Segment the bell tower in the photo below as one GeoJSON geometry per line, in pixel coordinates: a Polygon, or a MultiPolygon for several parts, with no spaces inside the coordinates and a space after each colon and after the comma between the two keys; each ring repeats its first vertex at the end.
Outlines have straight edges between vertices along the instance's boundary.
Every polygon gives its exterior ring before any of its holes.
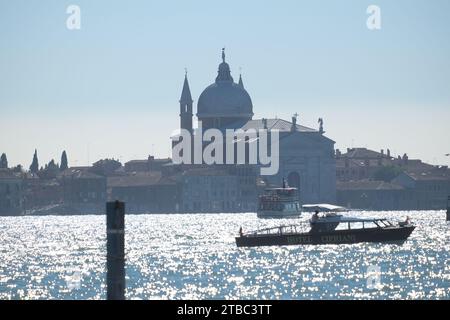
{"type": "Polygon", "coordinates": [[[185,129],[192,132],[192,123],[193,111],[192,106],[193,108],[193,102],[191,94],[187,77],[187,71],[186,71],[181,97],[179,101],[180,105],[180,128],[185,129]]]}

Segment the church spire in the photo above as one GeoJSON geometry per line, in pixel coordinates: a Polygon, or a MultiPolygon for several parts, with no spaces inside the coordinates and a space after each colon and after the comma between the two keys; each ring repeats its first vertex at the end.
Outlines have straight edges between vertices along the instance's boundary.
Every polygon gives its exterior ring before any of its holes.
{"type": "Polygon", "coordinates": [[[180,102],[180,127],[187,130],[192,131],[193,102],[189,86],[187,75],[187,71],[186,69],[183,87],[181,95],[179,102],[180,102]]]}
{"type": "Polygon", "coordinates": [[[180,103],[183,103],[188,104],[193,102],[189,86],[187,75],[187,70],[185,70],[185,77],[182,92],[180,99],[180,103]]]}

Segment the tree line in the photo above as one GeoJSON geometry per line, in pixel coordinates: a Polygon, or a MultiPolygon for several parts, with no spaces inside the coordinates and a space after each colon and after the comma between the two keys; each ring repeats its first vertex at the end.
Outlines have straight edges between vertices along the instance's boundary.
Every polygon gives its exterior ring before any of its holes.
{"type": "MultiPolygon", "coordinates": [[[[67,154],[65,150],[62,152],[60,164],[55,162],[53,158],[48,164],[43,167],[39,167],[39,163],[38,156],[36,148],[33,155],[32,162],[29,168],[30,172],[35,174],[49,172],[53,172],[57,173],[59,171],[63,171],[69,168],[68,165],[68,161],[67,154]]],[[[9,167],[6,153],[2,153],[0,157],[0,169],[8,169],[9,167]]],[[[11,169],[15,171],[23,171],[22,165],[19,165],[11,169]]]]}

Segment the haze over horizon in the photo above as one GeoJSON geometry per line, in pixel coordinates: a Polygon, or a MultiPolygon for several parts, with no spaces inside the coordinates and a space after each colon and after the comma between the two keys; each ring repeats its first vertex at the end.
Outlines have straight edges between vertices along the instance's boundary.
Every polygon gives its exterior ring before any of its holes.
{"type": "Polygon", "coordinates": [[[86,165],[102,158],[115,158],[125,162],[132,159],[145,159],[150,153],[162,158],[170,155],[170,135],[179,125],[179,101],[186,67],[194,103],[194,114],[198,96],[216,77],[222,47],[226,47],[227,58],[234,80],[238,81],[241,66],[244,84],[253,101],[254,118],[282,118],[288,120],[297,112],[300,124],[318,129],[317,118],[323,117],[326,136],[336,141],[336,148],[365,147],[378,151],[389,148],[394,156],[406,154],[433,164],[449,165],[450,108],[450,2],[443,0],[430,2],[419,0],[330,1],[266,1],[230,1],[218,3],[211,1],[136,1],[130,4],[80,0],[38,2],[40,1],[0,1],[0,153],[6,152],[10,166],[21,164],[28,169],[36,148],[41,166],[53,159],[59,163],[62,151],[66,149],[71,166],[86,165]],[[366,8],[374,3],[381,8],[382,29],[374,31],[368,30],[366,8]],[[81,8],[81,30],[68,30],[66,8],[73,3],[81,8]]]}

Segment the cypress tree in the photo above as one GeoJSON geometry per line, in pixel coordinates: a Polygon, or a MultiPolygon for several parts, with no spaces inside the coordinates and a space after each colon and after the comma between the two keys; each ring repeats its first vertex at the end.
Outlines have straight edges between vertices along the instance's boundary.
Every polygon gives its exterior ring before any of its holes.
{"type": "Polygon", "coordinates": [[[64,150],[61,157],[61,161],[60,170],[62,171],[68,169],[68,163],[66,151],[64,150]]]}
{"type": "Polygon", "coordinates": [[[37,150],[35,148],[35,152],[33,158],[32,164],[30,166],[30,171],[33,173],[37,173],[39,170],[39,166],[37,154],[37,150]]]}
{"type": "Polygon", "coordinates": [[[0,168],[8,169],[6,168],[8,168],[8,164],[7,157],[5,153],[2,153],[1,157],[0,158],[0,168]]]}

